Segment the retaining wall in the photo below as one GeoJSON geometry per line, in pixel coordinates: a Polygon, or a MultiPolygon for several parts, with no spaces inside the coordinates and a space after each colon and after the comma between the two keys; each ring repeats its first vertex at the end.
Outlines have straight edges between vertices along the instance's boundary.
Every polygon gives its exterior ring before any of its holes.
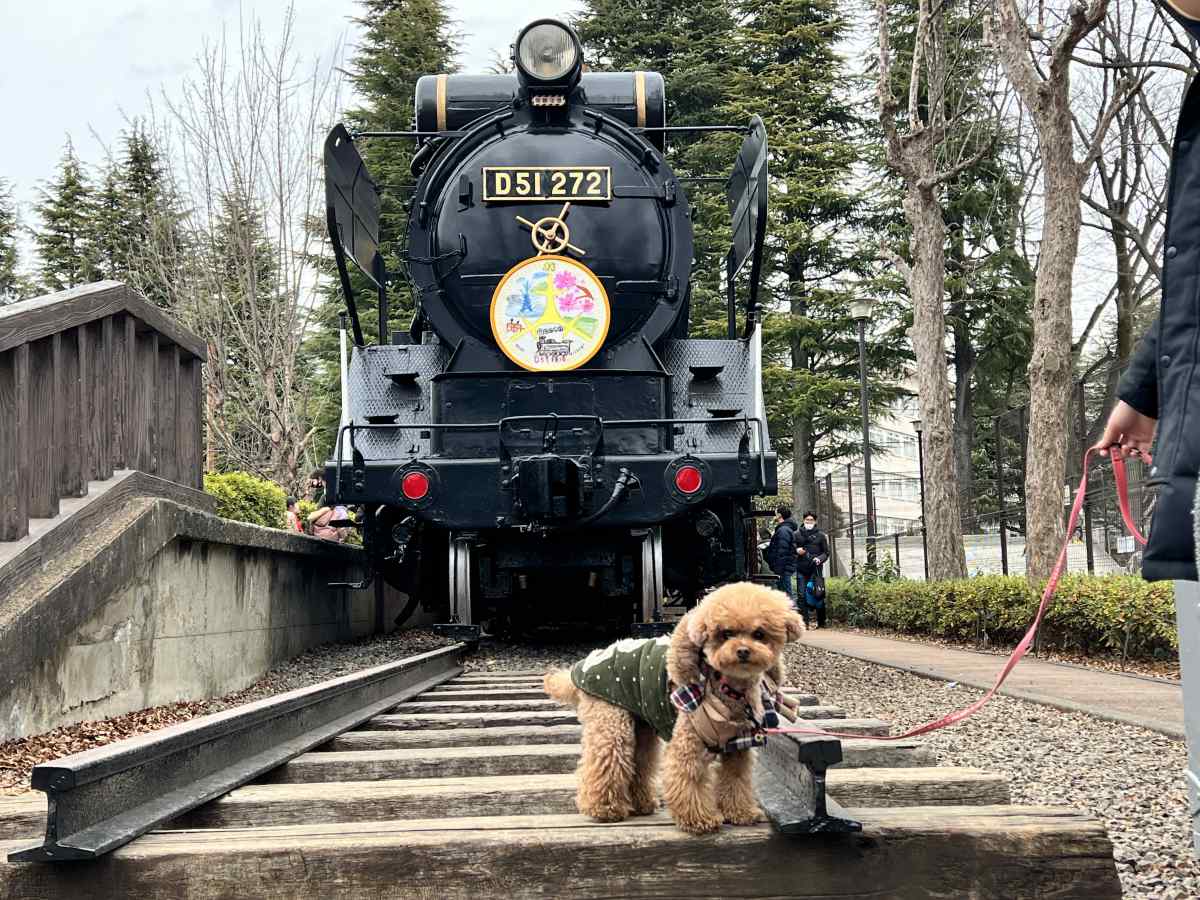
{"type": "MultiPolygon", "coordinates": [[[[315,645],[371,634],[375,621],[375,592],[328,588],[328,582],[361,578],[365,560],[360,550],[286,532],[233,522],[163,497],[131,496],[128,490],[118,507],[91,517],[96,526],[54,555],[0,599],[0,741],[42,732],[59,725],[98,719],[168,702],[209,698],[247,687],[271,667],[315,645]]],[[[389,628],[407,598],[389,590],[383,620],[389,628]]]]}

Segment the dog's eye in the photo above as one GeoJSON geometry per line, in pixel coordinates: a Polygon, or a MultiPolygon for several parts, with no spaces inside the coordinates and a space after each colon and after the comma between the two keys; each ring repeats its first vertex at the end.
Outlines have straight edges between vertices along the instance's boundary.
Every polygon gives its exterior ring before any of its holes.
{"type": "Polygon", "coordinates": [[[763,641],[765,638],[765,634],[762,629],[758,629],[753,632],[752,636],[754,640],[759,641],[763,641]]]}
{"type": "Polygon", "coordinates": [[[729,640],[733,638],[736,633],[731,630],[725,630],[721,633],[724,640],[729,640]]]}

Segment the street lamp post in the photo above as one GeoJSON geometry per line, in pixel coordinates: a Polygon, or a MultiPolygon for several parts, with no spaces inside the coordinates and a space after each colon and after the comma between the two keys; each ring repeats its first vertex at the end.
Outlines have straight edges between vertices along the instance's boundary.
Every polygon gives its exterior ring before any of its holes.
{"type": "Polygon", "coordinates": [[[869,410],[869,391],[866,360],[866,327],[876,300],[869,298],[855,298],[850,305],[851,316],[857,321],[858,329],[860,376],[860,402],[863,437],[863,461],[866,501],[867,534],[866,538],[867,564],[873,568],[876,563],[875,524],[876,520],[871,467],[871,460],[869,410]]]}
{"type": "Polygon", "coordinates": [[[918,441],[919,483],[920,493],[921,529],[925,580],[929,580],[929,572],[927,542],[926,509],[924,483],[922,422],[919,418],[912,422],[918,441]]]}

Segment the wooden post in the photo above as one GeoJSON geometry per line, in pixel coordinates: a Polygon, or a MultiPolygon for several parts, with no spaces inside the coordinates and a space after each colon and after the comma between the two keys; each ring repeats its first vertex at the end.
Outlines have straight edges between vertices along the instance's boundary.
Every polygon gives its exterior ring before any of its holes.
{"type": "Polygon", "coordinates": [[[202,405],[203,401],[202,366],[200,360],[190,356],[186,357],[180,353],[178,392],[178,416],[176,422],[176,435],[178,459],[178,482],[202,490],[203,477],[202,405]]]}
{"type": "Polygon", "coordinates": [[[133,385],[136,368],[136,320],[128,313],[114,318],[114,345],[113,352],[115,381],[114,385],[113,408],[112,445],[114,467],[124,469],[135,468],[135,453],[136,443],[131,423],[134,416],[136,397],[133,385]]]}
{"type": "Polygon", "coordinates": [[[0,480],[7,488],[0,493],[0,541],[15,541],[28,534],[28,493],[23,484],[28,467],[29,449],[29,399],[30,393],[29,344],[22,344],[0,355],[0,429],[0,480]]]}
{"type": "Polygon", "coordinates": [[[159,476],[175,482],[180,481],[178,450],[178,394],[180,359],[178,345],[159,342],[157,376],[155,387],[155,417],[158,442],[157,452],[159,476]]]}
{"type": "Polygon", "coordinates": [[[133,376],[135,396],[135,412],[132,420],[137,451],[131,466],[148,474],[157,474],[159,470],[155,407],[155,384],[158,368],[158,334],[152,330],[136,335],[137,363],[133,376]]]}
{"type": "Polygon", "coordinates": [[[28,476],[25,483],[28,494],[28,509],[30,518],[48,518],[56,516],[59,510],[59,497],[56,459],[62,451],[56,445],[55,420],[55,407],[63,402],[59,388],[61,373],[61,334],[54,334],[29,345],[30,395],[28,476]]]}
{"type": "Polygon", "coordinates": [[[114,399],[117,393],[114,375],[114,319],[110,316],[88,326],[91,395],[88,407],[89,421],[88,433],[90,444],[88,478],[101,481],[111,478],[113,473],[113,457],[112,448],[114,399]]]}
{"type": "Polygon", "coordinates": [[[59,382],[60,388],[56,395],[53,429],[56,458],[55,476],[59,498],[86,496],[86,483],[83,478],[83,462],[84,452],[80,438],[82,432],[81,421],[81,376],[85,361],[80,339],[81,328],[74,328],[61,333],[59,364],[60,374],[59,382]]]}

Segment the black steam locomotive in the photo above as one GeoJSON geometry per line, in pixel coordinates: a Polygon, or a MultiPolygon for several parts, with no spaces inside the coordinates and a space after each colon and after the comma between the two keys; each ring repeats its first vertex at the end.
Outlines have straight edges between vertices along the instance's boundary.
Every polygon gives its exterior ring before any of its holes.
{"type": "Polygon", "coordinates": [[[688,604],[711,585],[748,576],[755,562],[750,497],[777,492],[776,457],[771,451],[763,406],[757,298],[767,200],[766,132],[757,116],[745,127],[667,128],[664,80],[656,72],[584,73],[580,42],[570,27],[543,19],[523,28],[513,48],[515,75],[432,75],[418,80],[414,131],[355,134],[338,125],[325,144],[327,218],[355,345],[343,365],[343,418],[326,476],[331,497],[366,509],[364,539],[375,573],[463,624],[581,620],[659,621],[664,600],[688,604]],[[734,130],[746,135],[725,188],[734,226],[725,272],[729,335],[725,340],[688,338],[693,239],[688,196],[663,155],[672,131],[734,130]],[[416,140],[406,246],[399,250],[419,307],[408,331],[389,331],[388,272],[379,242],[380,189],[366,170],[356,144],[367,139],[416,140]],[[366,275],[379,308],[379,343],[364,342],[348,260],[366,275]]]}

